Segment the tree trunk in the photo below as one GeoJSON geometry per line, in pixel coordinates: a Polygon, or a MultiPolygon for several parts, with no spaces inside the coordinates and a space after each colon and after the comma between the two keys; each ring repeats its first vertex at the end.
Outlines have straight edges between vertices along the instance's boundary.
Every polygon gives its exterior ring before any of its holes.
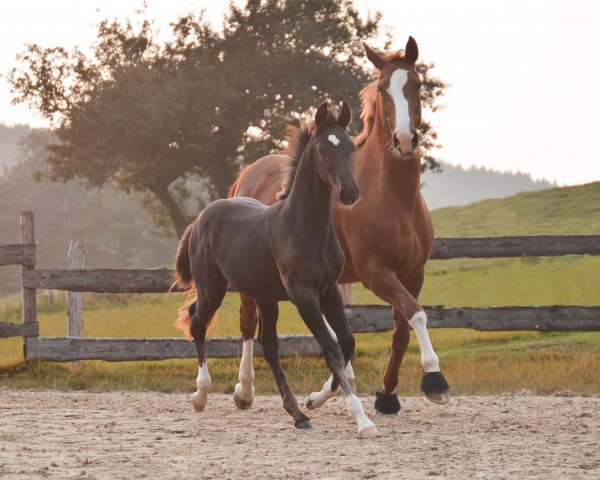
{"type": "Polygon", "coordinates": [[[167,212],[172,222],[178,238],[181,238],[182,235],[189,222],[183,210],[173,197],[166,186],[160,185],[150,189],[161,203],[167,212]]]}
{"type": "Polygon", "coordinates": [[[232,185],[234,180],[227,166],[226,160],[221,162],[214,162],[210,165],[208,173],[213,181],[215,187],[220,198],[227,198],[230,186],[232,185]]]}

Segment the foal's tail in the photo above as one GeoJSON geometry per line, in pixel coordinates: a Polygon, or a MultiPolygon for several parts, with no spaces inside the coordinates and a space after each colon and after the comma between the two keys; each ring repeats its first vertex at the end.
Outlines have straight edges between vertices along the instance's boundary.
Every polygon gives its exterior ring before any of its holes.
{"type": "Polygon", "coordinates": [[[195,301],[189,298],[193,293],[195,289],[191,272],[189,253],[189,243],[192,229],[194,224],[192,222],[185,230],[179,242],[175,263],[175,277],[171,289],[176,287],[184,291],[188,291],[188,299],[185,304],[178,311],[179,317],[174,325],[185,334],[188,339],[192,339],[190,324],[190,313],[195,314],[195,301]]]}
{"type": "MultiPolygon", "coordinates": [[[[191,272],[189,252],[189,243],[192,230],[194,224],[192,223],[185,230],[179,242],[175,263],[176,268],[174,281],[171,288],[172,289],[176,287],[182,291],[187,292],[188,295],[185,303],[178,311],[178,318],[175,323],[176,328],[180,329],[186,336],[190,340],[194,339],[191,333],[191,316],[196,315],[196,289],[191,272]]],[[[207,322],[206,329],[208,330],[212,321],[216,315],[216,311],[207,322]]]]}
{"type": "Polygon", "coordinates": [[[189,243],[192,229],[194,224],[192,222],[185,230],[179,242],[175,263],[176,270],[174,282],[171,288],[176,287],[182,290],[191,290],[193,287],[193,280],[191,272],[189,253],[189,243]]]}

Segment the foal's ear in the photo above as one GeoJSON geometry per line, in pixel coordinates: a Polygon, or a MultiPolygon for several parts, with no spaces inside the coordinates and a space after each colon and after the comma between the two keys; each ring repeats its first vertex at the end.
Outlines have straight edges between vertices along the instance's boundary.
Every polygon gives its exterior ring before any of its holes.
{"type": "Polygon", "coordinates": [[[317,127],[319,127],[326,123],[328,116],[327,101],[325,101],[319,106],[315,115],[315,123],[317,127]]]}
{"type": "Polygon", "coordinates": [[[352,114],[351,109],[349,105],[346,101],[342,101],[342,107],[340,112],[336,120],[336,123],[345,128],[348,126],[352,118],[352,114]]]}
{"type": "Polygon", "coordinates": [[[411,35],[408,40],[405,47],[405,57],[406,61],[410,63],[415,64],[417,60],[419,55],[419,51],[418,46],[415,40],[411,35]]]}
{"type": "Polygon", "coordinates": [[[364,42],[363,43],[363,44],[367,57],[372,64],[378,69],[381,69],[385,62],[385,60],[381,57],[382,56],[370,47],[364,42]]]}

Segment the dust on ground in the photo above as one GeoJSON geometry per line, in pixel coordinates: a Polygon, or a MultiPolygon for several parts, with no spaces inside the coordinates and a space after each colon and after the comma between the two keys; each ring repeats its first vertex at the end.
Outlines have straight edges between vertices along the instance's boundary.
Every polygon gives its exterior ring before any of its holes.
{"type": "Polygon", "coordinates": [[[198,415],[193,409],[187,394],[166,394],[150,392],[111,392],[103,393],[13,390],[0,388],[0,478],[13,479],[47,478],[129,479],[148,478],[245,479],[317,478],[321,479],[404,478],[600,478],[600,397],[514,396],[486,397],[453,397],[447,406],[434,405],[423,398],[404,398],[400,416],[379,416],[374,413],[372,397],[361,397],[367,413],[378,426],[380,437],[369,440],[358,440],[354,420],[348,416],[343,398],[338,397],[316,411],[309,412],[314,428],[306,431],[297,430],[283,409],[279,397],[258,397],[249,411],[237,411],[230,395],[211,394],[206,411],[198,415]]]}

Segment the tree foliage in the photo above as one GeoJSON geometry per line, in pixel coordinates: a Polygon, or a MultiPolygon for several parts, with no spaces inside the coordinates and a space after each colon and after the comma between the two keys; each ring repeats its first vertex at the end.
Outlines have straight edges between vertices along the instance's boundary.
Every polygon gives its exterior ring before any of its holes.
{"type": "MultiPolygon", "coordinates": [[[[179,235],[205,200],[189,187],[201,184],[208,189],[208,199],[225,196],[238,167],[280,147],[285,125],[301,117],[326,98],[349,101],[357,119],[359,110],[358,92],[371,76],[365,61],[361,42],[377,36],[381,15],[362,17],[349,0],[249,0],[243,8],[230,4],[221,30],[216,30],[202,15],[187,14],[172,24],[171,38],[161,42],[149,20],[103,21],[98,25],[97,40],[87,55],[81,49],[45,48],[31,44],[18,58],[19,64],[10,74],[15,103],[27,102],[53,123],[56,140],[50,147],[50,179],[61,180],[81,179],[94,189],[112,183],[126,192],[135,191],[143,193],[145,206],[164,227],[167,217],[179,235]]],[[[422,64],[418,67],[425,80],[424,103],[432,107],[446,85],[429,74],[432,65],[422,64]]],[[[421,137],[427,150],[435,146],[436,132],[425,122],[421,137]]],[[[429,150],[426,159],[429,166],[437,165],[429,150]]]]}

